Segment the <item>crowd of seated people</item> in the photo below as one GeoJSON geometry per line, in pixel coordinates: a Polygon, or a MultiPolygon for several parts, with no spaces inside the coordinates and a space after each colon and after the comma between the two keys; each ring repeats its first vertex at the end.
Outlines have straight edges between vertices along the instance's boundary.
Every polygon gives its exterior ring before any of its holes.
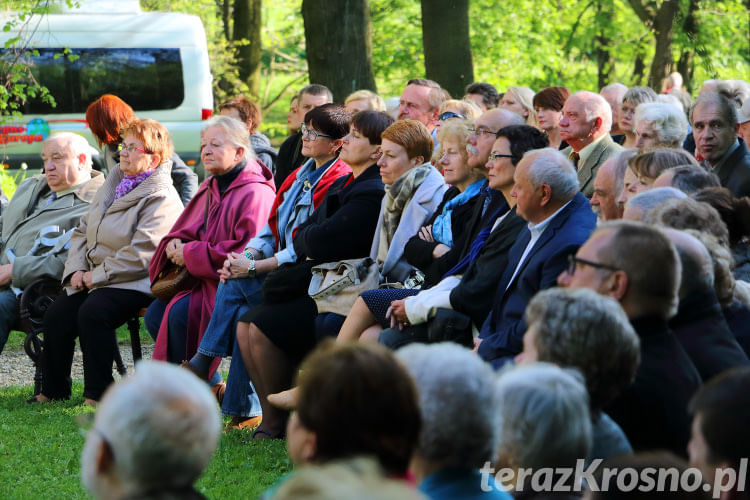
{"type": "MultiPolygon", "coordinates": [[[[71,364],[76,336],[83,350],[85,403],[104,410],[119,391],[112,375],[116,328],[146,307],[145,324],[155,340],[153,359],[183,366],[178,371],[212,392],[227,420],[226,429],[252,430],[252,439],[286,439],[296,471],[267,493],[285,499],[317,477],[340,476],[359,489],[372,482],[415,487],[413,498],[543,498],[541,489],[517,482],[524,470],[603,462],[624,467],[699,467],[707,484],[731,498],[748,498],[740,484],[714,478],[714,471],[733,468],[738,474],[750,448],[748,382],[750,360],[750,152],[741,131],[749,121],[750,84],[708,81],[693,103],[674,74],[666,92],[612,83],[598,93],[553,85],[537,92],[520,85],[502,92],[485,82],[468,85],[464,99],[454,99],[434,81],[416,77],[405,83],[394,117],[385,112],[384,100],[367,89],[336,98],[321,84],[306,85],[293,99],[288,119],[289,134],[276,155],[260,132],[258,107],[241,95],[219,106],[222,115],[205,122],[200,157],[209,177],[187,198],[178,196],[173,149],[165,127],[137,116],[114,96],[104,96],[91,104],[87,116],[109,163],[107,178],[90,170],[90,155],[70,134],[54,134],[44,142],[45,172],[22,185],[3,211],[0,270],[0,348],[18,316],[17,293],[39,275],[59,280],[63,290],[46,312],[41,391],[30,403],[71,398],[71,364]],[[172,269],[185,270],[189,279],[169,297],[153,298],[150,287],[172,269]],[[40,247],[42,223],[59,204],[63,233],[56,244],[40,247]],[[228,375],[217,370],[221,358],[232,357],[228,375]]],[[[106,433],[86,453],[113,454],[88,472],[123,480],[117,438],[106,433]]],[[[176,488],[189,488],[205,462],[176,488]]]]}

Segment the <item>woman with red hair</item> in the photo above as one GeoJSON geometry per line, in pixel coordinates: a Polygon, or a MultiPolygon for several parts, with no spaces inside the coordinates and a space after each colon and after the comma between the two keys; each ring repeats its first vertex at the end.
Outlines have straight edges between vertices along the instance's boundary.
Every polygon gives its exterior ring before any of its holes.
{"type": "MultiPolygon", "coordinates": [[[[118,147],[122,141],[121,130],[130,122],[136,118],[134,111],[129,105],[117,96],[110,94],[105,94],[89,105],[86,111],[86,121],[103,153],[107,170],[112,171],[120,161],[118,147]]],[[[171,175],[173,183],[183,204],[186,205],[195,194],[198,187],[198,177],[181,159],[175,151],[170,158],[172,164],[171,175]]]]}

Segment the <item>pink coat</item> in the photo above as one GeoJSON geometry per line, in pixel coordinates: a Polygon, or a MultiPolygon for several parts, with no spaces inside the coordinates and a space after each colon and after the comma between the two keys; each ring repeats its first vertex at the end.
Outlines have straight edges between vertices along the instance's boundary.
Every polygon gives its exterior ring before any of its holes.
{"type": "MultiPolygon", "coordinates": [[[[165,250],[167,243],[176,237],[186,243],[183,252],[186,267],[191,275],[198,278],[197,283],[191,290],[178,293],[170,302],[162,319],[152,359],[167,360],[168,317],[172,304],[189,293],[188,326],[185,359],[190,359],[195,353],[210,319],[218,286],[218,275],[216,270],[221,267],[229,252],[241,252],[247,242],[261,230],[267,222],[275,195],[273,175],[269,169],[254,161],[249,161],[244,169],[220,197],[215,177],[209,177],[202,185],[168,234],[161,240],[149,268],[149,276],[152,282],[168,262],[165,250]],[[210,199],[206,229],[202,230],[207,197],[210,191],[210,199]]],[[[211,372],[218,366],[218,360],[211,372]]]]}

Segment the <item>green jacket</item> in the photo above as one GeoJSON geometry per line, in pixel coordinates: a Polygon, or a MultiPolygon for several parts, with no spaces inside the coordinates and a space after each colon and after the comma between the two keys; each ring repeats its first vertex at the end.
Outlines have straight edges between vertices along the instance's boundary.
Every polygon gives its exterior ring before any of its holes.
{"type": "Polygon", "coordinates": [[[68,251],[66,247],[70,235],[59,239],[54,247],[42,247],[37,250],[36,255],[27,255],[40,235],[41,230],[52,225],[58,225],[62,231],[68,231],[77,225],[82,215],[86,213],[95,194],[104,181],[104,177],[100,172],[92,171],[92,179],[74,191],[58,198],[38,212],[31,214],[39,198],[47,196],[50,192],[44,174],[37,175],[22,182],[0,218],[0,264],[9,264],[5,249],[13,249],[16,258],[13,264],[12,286],[22,289],[41,277],[61,278],[68,251]],[[44,256],[37,255],[52,250],[51,254],[44,256]]]}

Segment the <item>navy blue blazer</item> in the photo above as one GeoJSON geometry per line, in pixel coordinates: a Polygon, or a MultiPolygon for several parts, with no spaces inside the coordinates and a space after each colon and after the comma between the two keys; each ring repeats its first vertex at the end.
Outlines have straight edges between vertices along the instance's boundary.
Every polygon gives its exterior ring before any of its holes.
{"type": "Polygon", "coordinates": [[[576,253],[578,249],[589,237],[596,227],[596,216],[592,211],[587,198],[579,192],[567,206],[554,217],[531,250],[513,282],[508,285],[522,255],[531,238],[531,234],[527,226],[523,229],[516,242],[510,250],[508,264],[498,285],[492,311],[485,321],[479,335],[482,340],[478,350],[480,356],[497,368],[501,366],[522,350],[522,339],[527,327],[524,320],[524,314],[527,304],[538,291],[555,286],[557,277],[567,266],[568,255],[576,253]]]}

